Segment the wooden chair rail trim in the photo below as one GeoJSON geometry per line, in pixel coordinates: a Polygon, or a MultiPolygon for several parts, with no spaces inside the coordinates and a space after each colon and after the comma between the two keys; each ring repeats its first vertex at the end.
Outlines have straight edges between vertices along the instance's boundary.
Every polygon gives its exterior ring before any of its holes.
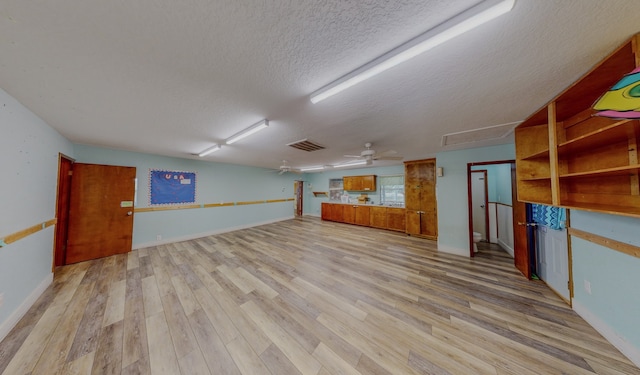
{"type": "Polygon", "coordinates": [[[591,233],[583,231],[573,228],[568,228],[569,234],[585,240],[611,249],[617,251],[639,258],[640,258],[640,247],[629,244],[611,239],[591,233]]]}
{"type": "Polygon", "coordinates": [[[4,247],[12,243],[38,232],[57,223],[57,219],[55,218],[32,226],[14,233],[8,235],[3,238],[0,238],[0,248],[4,247]]]}
{"type": "Polygon", "coordinates": [[[147,207],[135,208],[134,213],[150,212],[170,210],[179,210],[190,209],[205,208],[224,207],[229,206],[250,205],[255,204],[276,203],[292,201],[295,199],[293,198],[286,198],[282,199],[259,200],[251,201],[224,202],[218,203],[197,204],[181,205],[168,206],[154,207],[147,207]]]}

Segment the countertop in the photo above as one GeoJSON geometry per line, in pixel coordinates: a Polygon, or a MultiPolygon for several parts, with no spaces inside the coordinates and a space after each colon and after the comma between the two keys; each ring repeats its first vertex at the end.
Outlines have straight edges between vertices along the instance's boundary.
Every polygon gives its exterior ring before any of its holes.
{"type": "Polygon", "coordinates": [[[336,204],[349,205],[356,205],[360,206],[377,207],[398,208],[404,209],[406,207],[402,206],[399,206],[384,204],[356,203],[346,203],[339,201],[335,200],[333,201],[327,201],[322,203],[326,203],[336,204]]]}

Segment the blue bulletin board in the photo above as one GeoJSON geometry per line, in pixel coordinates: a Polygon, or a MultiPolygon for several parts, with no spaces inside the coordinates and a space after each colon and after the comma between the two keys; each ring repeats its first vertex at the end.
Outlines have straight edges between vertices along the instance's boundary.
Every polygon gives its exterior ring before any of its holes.
{"type": "Polygon", "coordinates": [[[163,205],[193,203],[196,203],[196,172],[158,170],[149,170],[149,191],[150,205],[163,205]]]}

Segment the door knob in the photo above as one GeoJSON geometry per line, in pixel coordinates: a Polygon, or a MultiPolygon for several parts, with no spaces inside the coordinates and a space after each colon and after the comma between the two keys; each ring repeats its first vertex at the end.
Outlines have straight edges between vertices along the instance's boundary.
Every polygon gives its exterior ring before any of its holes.
{"type": "Polygon", "coordinates": [[[131,216],[133,212],[132,211],[128,211],[127,214],[127,216],[131,216]]]}
{"type": "Polygon", "coordinates": [[[479,206],[482,208],[485,208],[485,205],[484,204],[479,206]]]}

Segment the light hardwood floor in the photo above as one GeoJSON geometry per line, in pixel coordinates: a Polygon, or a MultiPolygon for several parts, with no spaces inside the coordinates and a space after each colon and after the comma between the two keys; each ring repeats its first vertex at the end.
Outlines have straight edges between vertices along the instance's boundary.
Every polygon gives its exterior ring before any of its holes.
{"type": "Polygon", "coordinates": [[[433,242],[396,233],[306,218],[286,221],[185,242],[137,250],[132,253],[58,268],[53,283],[0,346],[0,371],[4,374],[323,374],[639,374],[640,370],[627,360],[541,282],[525,280],[513,267],[511,258],[501,251],[486,250],[473,260],[436,253],[433,242]]]}

